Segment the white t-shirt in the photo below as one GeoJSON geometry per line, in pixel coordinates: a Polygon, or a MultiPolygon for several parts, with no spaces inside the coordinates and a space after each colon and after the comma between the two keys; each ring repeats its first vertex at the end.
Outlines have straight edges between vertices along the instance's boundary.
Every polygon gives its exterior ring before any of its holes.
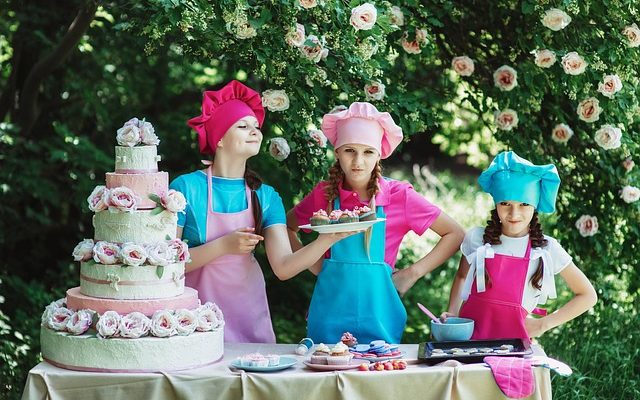
{"type": "MultiPolygon", "coordinates": [[[[526,251],[529,239],[529,235],[516,238],[503,235],[500,235],[501,244],[491,246],[496,254],[500,254],[518,257],[523,257],[526,251]]],[[[561,246],[557,240],[549,236],[543,235],[548,242],[544,249],[548,250],[551,256],[552,263],[551,267],[554,275],[559,273],[568,265],[572,262],[572,258],[561,246]]],[[[530,312],[537,306],[541,291],[532,286],[530,281],[538,266],[539,260],[530,260],[527,276],[527,283],[524,287],[522,302],[523,308],[530,312]]],[[[460,248],[469,263],[471,263],[470,255],[475,252],[477,248],[484,245],[483,241],[484,227],[477,227],[469,230],[466,234],[460,248]]],[[[545,268],[550,267],[545,264],[545,268]]]]}

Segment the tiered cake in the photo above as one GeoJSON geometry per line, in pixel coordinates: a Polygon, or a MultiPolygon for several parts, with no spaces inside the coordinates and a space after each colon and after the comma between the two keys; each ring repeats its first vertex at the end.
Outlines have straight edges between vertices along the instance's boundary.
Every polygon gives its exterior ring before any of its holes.
{"type": "Polygon", "coordinates": [[[213,363],[221,359],[223,354],[223,314],[214,303],[200,304],[197,291],[184,286],[185,263],[190,259],[187,244],[176,238],[177,212],[183,212],[186,204],[182,193],[168,189],[168,173],[158,172],[157,137],[150,123],[133,118],[117,131],[115,173],[106,173],[106,186],[97,186],[87,200],[93,213],[94,238],[81,241],[73,252],[74,259],[81,262],[80,286],[68,290],[66,298],[50,304],[42,315],[41,343],[43,359],[55,365],[72,370],[115,372],[141,372],[183,370],[213,363]]]}

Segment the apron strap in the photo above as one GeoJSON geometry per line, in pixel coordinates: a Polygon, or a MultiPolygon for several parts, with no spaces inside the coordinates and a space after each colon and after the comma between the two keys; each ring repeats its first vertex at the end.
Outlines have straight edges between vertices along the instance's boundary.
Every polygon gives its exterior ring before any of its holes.
{"type": "Polygon", "coordinates": [[[494,258],[495,252],[489,243],[483,245],[478,247],[475,252],[468,256],[466,260],[470,260],[470,267],[465,280],[461,296],[463,300],[467,300],[471,292],[471,288],[475,277],[476,280],[476,286],[477,292],[483,292],[486,290],[485,285],[485,258],[494,258]]]}
{"type": "Polygon", "coordinates": [[[552,268],[551,253],[546,249],[538,247],[531,250],[531,260],[541,259],[543,263],[543,272],[541,292],[542,292],[538,300],[538,304],[542,304],[546,303],[547,298],[555,299],[557,296],[554,276],[552,268]]]}

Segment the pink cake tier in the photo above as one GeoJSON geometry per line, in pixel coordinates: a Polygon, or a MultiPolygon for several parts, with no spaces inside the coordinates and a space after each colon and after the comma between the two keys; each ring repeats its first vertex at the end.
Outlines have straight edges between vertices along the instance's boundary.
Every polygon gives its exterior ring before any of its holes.
{"type": "Polygon", "coordinates": [[[173,310],[185,308],[191,310],[199,307],[200,303],[197,290],[187,287],[184,288],[184,293],[175,297],[159,299],[133,300],[127,300],[105,299],[86,296],[80,293],[80,287],[68,289],[66,298],[67,308],[73,310],[90,309],[102,314],[107,311],[116,311],[121,315],[125,315],[135,311],[140,312],[150,317],[158,310],[173,310]]]}
{"type": "Polygon", "coordinates": [[[138,205],[138,209],[152,209],[156,207],[156,203],[149,198],[149,194],[154,194],[161,196],[167,193],[168,189],[168,173],[161,170],[161,172],[138,174],[125,174],[110,172],[106,172],[106,187],[110,189],[118,187],[124,186],[132,190],[140,199],[138,205]]]}

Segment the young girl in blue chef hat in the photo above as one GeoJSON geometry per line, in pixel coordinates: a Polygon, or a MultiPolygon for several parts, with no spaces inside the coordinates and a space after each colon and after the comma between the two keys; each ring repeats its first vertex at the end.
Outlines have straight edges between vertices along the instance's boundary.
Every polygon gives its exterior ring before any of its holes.
{"type": "Polygon", "coordinates": [[[461,246],[463,256],[451,290],[448,312],[443,313],[442,318],[458,315],[475,320],[473,339],[521,338],[527,340],[579,316],[593,306],[597,299],[596,292],[587,278],[573,262],[571,257],[554,238],[543,235],[537,212],[553,212],[560,181],[555,165],[535,165],[511,151],[498,154],[487,170],[480,175],[478,181],[482,189],[493,197],[496,206],[486,226],[472,229],[467,233],[461,246]],[[548,298],[557,298],[554,277],[559,273],[574,294],[573,298],[549,316],[542,310],[535,308],[539,304],[544,304],[548,298]],[[547,315],[541,318],[527,318],[531,312],[547,315]]]}

